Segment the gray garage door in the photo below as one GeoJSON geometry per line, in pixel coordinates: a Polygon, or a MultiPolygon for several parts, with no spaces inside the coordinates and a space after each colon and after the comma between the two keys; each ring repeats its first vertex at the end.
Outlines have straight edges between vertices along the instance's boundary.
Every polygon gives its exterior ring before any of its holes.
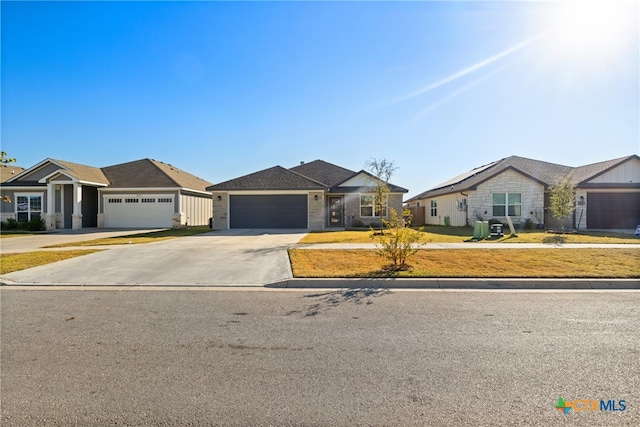
{"type": "Polygon", "coordinates": [[[588,193],[587,198],[587,227],[593,229],[635,229],[636,225],[640,224],[640,193],[588,193]]]}
{"type": "Polygon", "coordinates": [[[308,206],[307,195],[230,195],[230,228],[297,228],[306,229],[308,226],[308,206]]]}

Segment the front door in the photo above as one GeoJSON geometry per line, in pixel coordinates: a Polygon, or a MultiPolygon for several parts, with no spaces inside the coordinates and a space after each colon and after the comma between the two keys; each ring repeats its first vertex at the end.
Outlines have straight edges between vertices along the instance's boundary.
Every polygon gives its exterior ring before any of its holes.
{"type": "Polygon", "coordinates": [[[330,196],[328,197],[329,209],[329,227],[343,227],[343,197],[330,196]]]}

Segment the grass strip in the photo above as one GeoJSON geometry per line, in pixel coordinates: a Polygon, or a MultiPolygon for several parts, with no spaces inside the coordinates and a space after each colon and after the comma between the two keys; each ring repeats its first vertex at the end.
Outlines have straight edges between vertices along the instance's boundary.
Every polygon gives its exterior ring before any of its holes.
{"type": "Polygon", "coordinates": [[[373,250],[330,250],[290,249],[289,253],[294,277],[305,278],[356,278],[387,277],[428,278],[432,277],[451,278],[477,277],[484,278],[640,278],[639,261],[640,249],[596,249],[592,248],[572,249],[491,249],[421,250],[409,260],[410,271],[390,272],[384,268],[389,263],[373,250]]]}
{"type": "Polygon", "coordinates": [[[101,251],[94,249],[85,249],[83,250],[53,251],[41,251],[22,253],[16,253],[0,254],[0,274],[5,274],[34,267],[68,259],[93,253],[101,251]]]}
{"type": "Polygon", "coordinates": [[[100,246],[111,245],[134,244],[142,244],[156,242],[176,238],[211,232],[211,229],[207,227],[188,227],[190,228],[170,229],[158,231],[128,235],[111,237],[70,243],[47,246],[44,248],[78,247],[76,246],[100,246]]]}
{"type": "MultiPolygon", "coordinates": [[[[617,243],[636,244],[640,243],[640,239],[632,234],[605,232],[583,231],[575,234],[556,234],[547,232],[543,230],[529,230],[519,231],[515,237],[507,234],[500,238],[483,240],[483,242],[510,243],[598,243],[610,244],[617,243]]],[[[326,243],[375,243],[375,239],[371,239],[371,231],[367,230],[360,231],[321,231],[308,233],[299,243],[303,244],[326,243]]],[[[425,226],[422,232],[424,243],[459,243],[470,239],[473,235],[473,228],[467,227],[425,226]]]]}

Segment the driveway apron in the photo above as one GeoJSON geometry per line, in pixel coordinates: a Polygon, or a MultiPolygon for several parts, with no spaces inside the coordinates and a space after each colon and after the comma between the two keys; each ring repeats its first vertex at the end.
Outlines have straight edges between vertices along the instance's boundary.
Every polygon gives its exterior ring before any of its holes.
{"type": "Polygon", "coordinates": [[[63,285],[182,285],[187,286],[208,285],[261,286],[292,278],[287,249],[298,241],[307,233],[303,230],[286,231],[278,230],[236,230],[232,231],[208,233],[153,243],[121,246],[96,253],[0,276],[6,284],[63,285]]]}

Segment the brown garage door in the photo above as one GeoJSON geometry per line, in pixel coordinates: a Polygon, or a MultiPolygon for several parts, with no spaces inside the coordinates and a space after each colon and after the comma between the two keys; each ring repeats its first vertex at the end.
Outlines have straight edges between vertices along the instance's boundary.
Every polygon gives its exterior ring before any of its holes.
{"type": "Polygon", "coordinates": [[[636,225],[640,224],[640,193],[588,193],[587,198],[587,227],[591,229],[635,229],[636,225]]]}

